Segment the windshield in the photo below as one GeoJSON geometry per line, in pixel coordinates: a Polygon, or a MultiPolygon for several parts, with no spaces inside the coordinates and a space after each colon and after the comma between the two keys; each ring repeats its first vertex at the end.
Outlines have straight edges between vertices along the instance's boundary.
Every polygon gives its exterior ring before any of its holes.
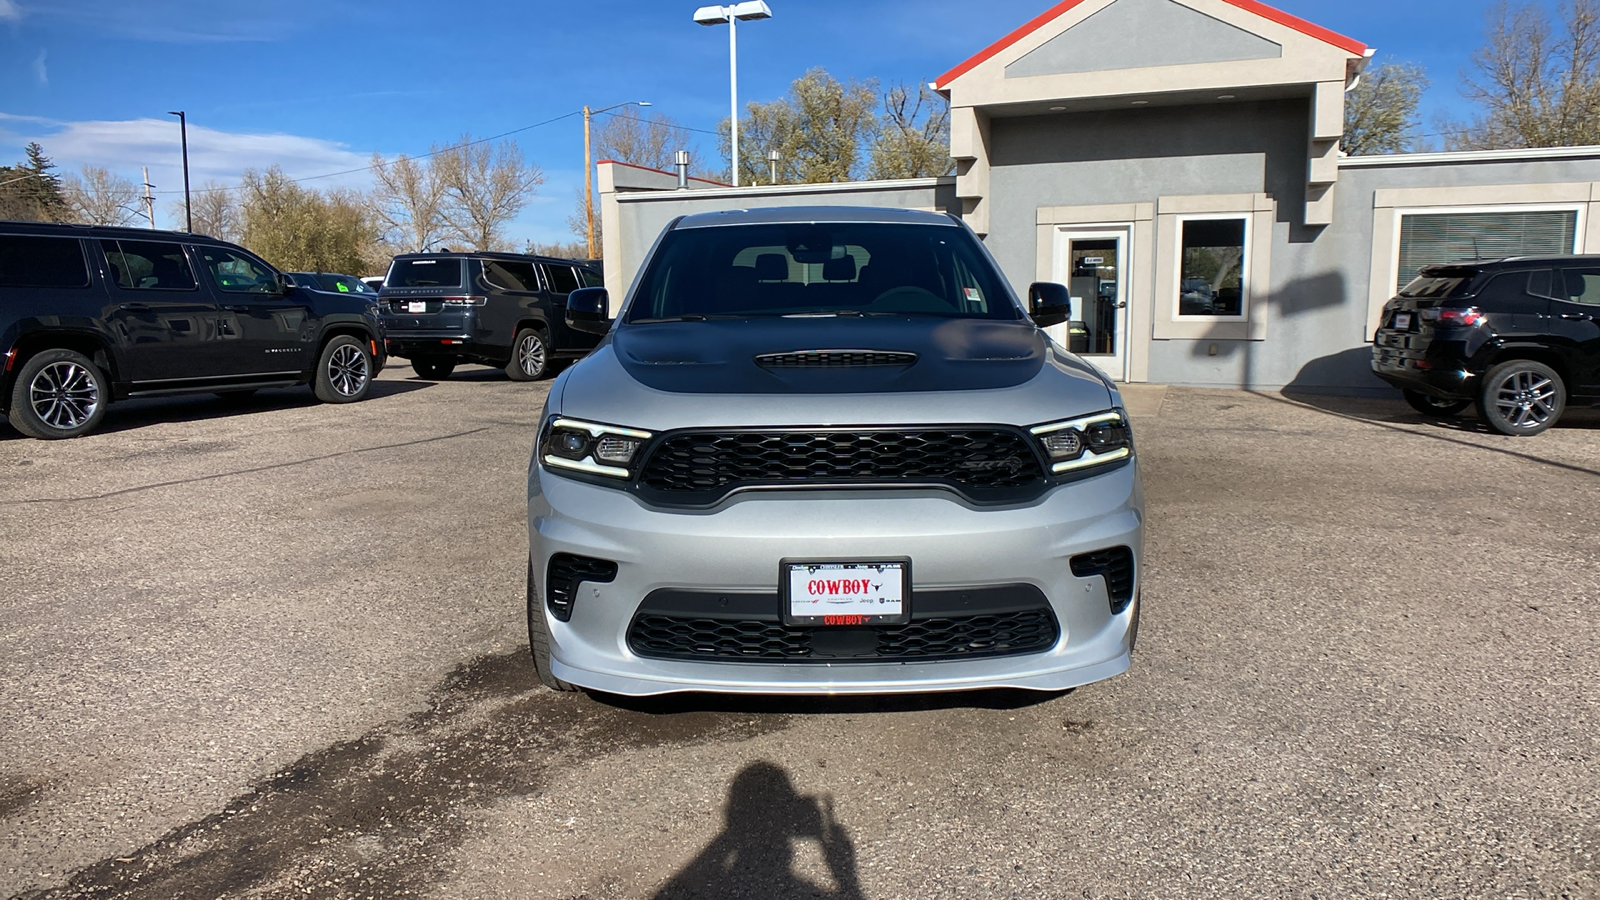
{"type": "Polygon", "coordinates": [[[1019,319],[1023,315],[994,267],[968,231],[951,226],[874,223],[807,223],[727,226],[677,230],[667,233],[642,278],[626,321],[631,323],[692,318],[801,315],[919,315],[952,318],[1019,319]]]}
{"type": "Polygon", "coordinates": [[[393,288],[408,287],[460,287],[462,283],[460,258],[451,257],[447,258],[419,258],[395,259],[385,280],[385,287],[393,288]]]}

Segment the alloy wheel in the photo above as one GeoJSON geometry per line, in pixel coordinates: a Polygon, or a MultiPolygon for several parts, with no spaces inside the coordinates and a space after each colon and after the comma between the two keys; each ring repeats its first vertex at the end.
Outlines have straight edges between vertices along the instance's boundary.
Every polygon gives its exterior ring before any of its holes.
{"type": "Polygon", "coordinates": [[[329,358],[328,371],[329,380],[334,390],[343,396],[355,396],[363,389],[369,376],[369,368],[366,356],[359,347],[352,345],[344,345],[336,348],[329,358]]]}
{"type": "Polygon", "coordinates": [[[529,375],[536,375],[541,374],[545,366],[545,346],[536,333],[529,333],[520,344],[518,350],[519,363],[523,371],[529,375]]]}
{"type": "Polygon", "coordinates": [[[1525,371],[1515,371],[1497,386],[1495,404],[1497,409],[1511,427],[1519,429],[1535,428],[1549,422],[1556,412],[1557,390],[1552,380],[1537,372],[1525,371]]]}
{"type": "Polygon", "coordinates": [[[65,431],[80,427],[94,416],[100,405],[100,393],[94,377],[84,366],[70,359],[49,364],[40,370],[29,385],[29,400],[37,417],[51,427],[65,431]]]}

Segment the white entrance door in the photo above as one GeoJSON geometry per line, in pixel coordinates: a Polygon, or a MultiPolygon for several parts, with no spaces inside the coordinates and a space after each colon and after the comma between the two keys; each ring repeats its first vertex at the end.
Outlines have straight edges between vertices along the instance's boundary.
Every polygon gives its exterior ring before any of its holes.
{"type": "Polygon", "coordinates": [[[1127,379],[1127,280],[1132,225],[1060,226],[1056,235],[1052,280],[1067,285],[1072,298],[1072,310],[1068,323],[1050,327],[1047,332],[1060,344],[1095,365],[1115,382],[1127,379]]]}

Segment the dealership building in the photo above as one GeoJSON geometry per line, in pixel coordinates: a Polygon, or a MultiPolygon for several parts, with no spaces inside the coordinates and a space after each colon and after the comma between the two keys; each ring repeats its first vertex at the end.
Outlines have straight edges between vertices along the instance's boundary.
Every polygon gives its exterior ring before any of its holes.
{"type": "Polygon", "coordinates": [[[933,86],[950,100],[954,176],[927,179],[733,188],[613,162],[599,164],[606,276],[617,305],[660,229],[677,216],[717,210],[812,204],[886,206],[945,211],[958,215],[981,236],[1021,296],[1033,280],[1066,283],[1074,299],[1071,321],[1051,329],[1053,336],[1118,381],[1316,391],[1386,390],[1368,370],[1368,347],[1382,304],[1423,265],[1477,257],[1600,251],[1600,153],[1598,147],[1346,157],[1339,150],[1346,92],[1356,84],[1372,54],[1364,44],[1251,0],[1063,0],[942,75],[933,86]]]}

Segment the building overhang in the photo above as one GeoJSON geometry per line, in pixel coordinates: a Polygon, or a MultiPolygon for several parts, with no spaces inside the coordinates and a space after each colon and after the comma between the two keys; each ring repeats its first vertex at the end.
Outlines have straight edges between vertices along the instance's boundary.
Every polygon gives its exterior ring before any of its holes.
{"type": "Polygon", "coordinates": [[[1306,225],[1331,223],[1346,91],[1353,85],[1372,54],[1366,45],[1253,0],[1064,0],[942,75],[932,86],[951,101],[951,155],[957,161],[958,195],[975,230],[987,231],[988,123],[994,118],[1140,108],[1187,106],[1294,98],[1308,101],[1306,225]]]}

